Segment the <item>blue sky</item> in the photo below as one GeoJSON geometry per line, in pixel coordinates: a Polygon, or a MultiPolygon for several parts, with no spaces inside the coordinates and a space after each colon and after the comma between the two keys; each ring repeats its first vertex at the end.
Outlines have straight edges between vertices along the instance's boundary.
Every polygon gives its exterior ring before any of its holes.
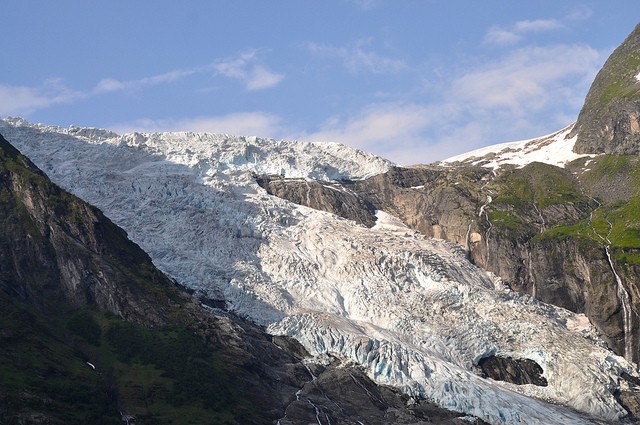
{"type": "Polygon", "coordinates": [[[609,1],[380,0],[282,0],[188,1],[142,0],[76,1],[22,0],[3,5],[3,65],[0,69],[0,116],[21,116],[33,122],[63,126],[74,125],[107,128],[116,131],[205,131],[282,139],[336,141],[375,153],[401,164],[427,163],[490,144],[529,138],[557,131],[575,120],[594,76],[613,49],[619,45],[640,20],[637,0],[609,1]]]}

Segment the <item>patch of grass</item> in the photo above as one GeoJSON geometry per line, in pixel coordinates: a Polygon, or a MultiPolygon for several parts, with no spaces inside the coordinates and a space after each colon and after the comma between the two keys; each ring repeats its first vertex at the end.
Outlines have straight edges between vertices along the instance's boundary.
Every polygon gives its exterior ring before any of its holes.
{"type": "Polygon", "coordinates": [[[260,422],[260,414],[245,396],[237,379],[242,373],[227,354],[206,343],[187,328],[179,326],[150,329],[124,321],[111,314],[88,310],[45,316],[29,305],[17,303],[0,290],[0,380],[0,415],[11,423],[17,423],[20,416],[37,412],[54,419],[52,423],[79,424],[121,424],[118,411],[121,407],[138,418],[137,424],[235,424],[260,422]],[[87,362],[96,366],[95,371],[87,362]]]}
{"type": "Polygon", "coordinates": [[[532,237],[536,233],[536,228],[524,222],[520,216],[519,216],[512,211],[495,210],[488,210],[488,216],[494,231],[505,237],[516,240],[526,240],[532,237]]]}
{"type": "Polygon", "coordinates": [[[634,249],[640,249],[640,196],[634,196],[626,202],[619,202],[607,207],[606,217],[613,225],[611,230],[610,239],[613,246],[617,248],[634,249]]]}
{"type": "Polygon", "coordinates": [[[564,170],[551,165],[534,162],[520,169],[509,170],[502,175],[489,187],[495,194],[494,203],[511,205],[518,210],[529,210],[534,203],[541,209],[557,204],[578,202],[587,203],[589,199],[582,195],[578,184],[570,174],[564,170]]]}
{"type": "Polygon", "coordinates": [[[605,179],[610,180],[621,177],[629,176],[630,181],[636,188],[636,194],[640,187],[640,158],[634,155],[602,155],[592,159],[588,166],[589,170],[582,174],[580,178],[588,185],[592,185],[605,179]]]}
{"type": "Polygon", "coordinates": [[[638,94],[638,85],[634,83],[629,84],[623,76],[630,76],[635,75],[640,67],[640,54],[634,51],[615,52],[615,57],[612,57],[608,62],[609,73],[605,76],[594,98],[590,100],[598,106],[603,106],[618,98],[623,98],[628,99],[634,97],[638,94]]]}
{"type": "Polygon", "coordinates": [[[73,333],[81,337],[86,341],[93,345],[99,345],[101,340],[102,330],[100,326],[91,314],[85,310],[81,310],[73,316],[67,323],[67,329],[73,333]]]}
{"type": "Polygon", "coordinates": [[[592,221],[582,220],[572,225],[558,226],[548,229],[534,237],[534,241],[540,241],[548,239],[563,240],[574,238],[583,246],[597,244],[604,247],[607,237],[611,244],[611,251],[615,259],[622,264],[640,264],[640,196],[634,196],[627,202],[621,201],[600,207],[592,214],[592,221]]]}
{"type": "Polygon", "coordinates": [[[53,423],[82,424],[90,423],[101,424],[119,424],[116,406],[109,397],[107,380],[86,364],[86,360],[82,352],[65,341],[64,334],[59,328],[56,318],[46,317],[28,305],[14,302],[4,292],[0,291],[0,305],[2,312],[0,316],[0,392],[5,400],[0,400],[0,416],[9,423],[18,423],[21,416],[37,412],[51,418],[53,423]]]}
{"type": "Polygon", "coordinates": [[[572,225],[557,226],[547,229],[534,237],[534,241],[538,241],[548,239],[560,240],[575,239],[593,239],[594,235],[587,221],[584,220],[572,225]]]}

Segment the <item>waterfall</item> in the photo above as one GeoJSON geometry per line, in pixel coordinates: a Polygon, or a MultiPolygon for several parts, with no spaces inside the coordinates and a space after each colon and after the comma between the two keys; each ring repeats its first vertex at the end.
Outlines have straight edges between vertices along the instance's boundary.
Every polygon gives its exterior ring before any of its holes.
{"type": "Polygon", "coordinates": [[[633,362],[633,356],[632,321],[631,298],[614,266],[610,252],[610,244],[605,246],[605,250],[607,258],[617,284],[617,295],[621,304],[623,309],[624,353],[624,358],[629,361],[633,362]]]}

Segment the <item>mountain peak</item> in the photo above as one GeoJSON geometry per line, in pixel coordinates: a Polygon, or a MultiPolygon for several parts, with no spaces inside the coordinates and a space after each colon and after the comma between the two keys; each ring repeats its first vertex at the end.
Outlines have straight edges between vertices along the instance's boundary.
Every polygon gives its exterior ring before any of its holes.
{"type": "Polygon", "coordinates": [[[570,136],[578,135],[574,151],[581,154],[594,153],[633,154],[640,153],[640,23],[635,28],[622,44],[613,52],[597,75],[589,91],[575,127],[570,136]]]}

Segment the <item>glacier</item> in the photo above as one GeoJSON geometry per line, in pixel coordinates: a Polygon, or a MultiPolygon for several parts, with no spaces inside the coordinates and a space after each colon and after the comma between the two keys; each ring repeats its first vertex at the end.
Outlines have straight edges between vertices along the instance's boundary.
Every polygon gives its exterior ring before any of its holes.
{"type": "Polygon", "coordinates": [[[637,377],[636,366],[608,350],[585,317],[508,290],[496,277],[471,265],[460,246],[427,238],[380,210],[376,225],[370,229],[341,218],[270,196],[255,183],[254,173],[271,173],[293,178],[331,180],[360,179],[387,171],[393,164],[381,158],[337,144],[290,142],[200,133],[137,133],[121,135],[105,130],[32,124],[22,119],[0,119],[0,133],[62,187],[100,208],[152,257],[155,265],[179,282],[210,298],[224,300],[230,310],[267,328],[270,333],[295,337],[314,356],[332,355],[362,367],[375,382],[399,388],[410,395],[429,399],[444,407],[480,417],[490,423],[611,423],[627,414],[612,395],[622,384],[622,373],[637,377]],[[492,354],[535,360],[542,368],[549,386],[515,385],[479,377],[477,361],[492,354]]]}

